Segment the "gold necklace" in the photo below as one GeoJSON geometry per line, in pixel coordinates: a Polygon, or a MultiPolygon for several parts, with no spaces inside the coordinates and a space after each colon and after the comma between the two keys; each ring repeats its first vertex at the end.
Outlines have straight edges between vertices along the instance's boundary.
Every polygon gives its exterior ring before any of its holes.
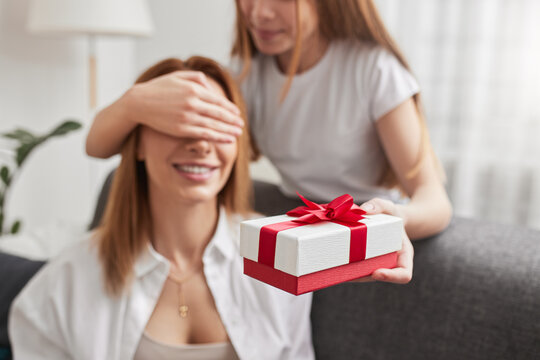
{"type": "Polygon", "coordinates": [[[202,266],[202,261],[201,263],[193,267],[182,277],[176,276],[178,275],[173,272],[171,268],[168,275],[168,277],[170,280],[177,284],[178,302],[178,313],[181,318],[186,318],[188,315],[189,308],[185,301],[184,293],[182,290],[182,286],[191,276],[199,271],[202,266]]]}

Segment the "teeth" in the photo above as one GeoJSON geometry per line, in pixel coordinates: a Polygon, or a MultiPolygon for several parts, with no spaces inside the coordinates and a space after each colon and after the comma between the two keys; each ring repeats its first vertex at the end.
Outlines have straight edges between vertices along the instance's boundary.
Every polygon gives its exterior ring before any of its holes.
{"type": "Polygon", "coordinates": [[[175,165],[176,168],[184,172],[199,174],[201,174],[208,173],[211,169],[211,168],[203,166],[182,165],[175,165]]]}

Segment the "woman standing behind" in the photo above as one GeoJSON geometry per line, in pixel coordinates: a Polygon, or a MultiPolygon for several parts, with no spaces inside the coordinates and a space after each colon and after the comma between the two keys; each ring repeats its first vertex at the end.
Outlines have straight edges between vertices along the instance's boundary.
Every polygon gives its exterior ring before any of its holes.
{"type": "MultiPolygon", "coordinates": [[[[236,38],[233,47],[233,68],[237,70],[247,104],[250,123],[255,143],[277,168],[283,180],[280,189],[286,198],[298,191],[310,198],[326,201],[347,192],[358,201],[370,200],[361,205],[370,214],[382,212],[403,217],[407,234],[414,239],[433,235],[445,228],[451,218],[451,206],[443,186],[443,172],[432,150],[421,110],[418,86],[405,60],[385,28],[371,0],[237,0],[236,38]],[[407,197],[405,201],[395,189],[400,189],[407,197]]],[[[237,109],[221,97],[209,95],[206,77],[200,73],[180,72],[143,86],[135,86],[114,103],[97,115],[87,141],[87,150],[90,155],[104,158],[117,153],[127,134],[138,124],[143,124],[177,136],[191,136],[228,142],[240,133],[242,125],[237,109]]]]}

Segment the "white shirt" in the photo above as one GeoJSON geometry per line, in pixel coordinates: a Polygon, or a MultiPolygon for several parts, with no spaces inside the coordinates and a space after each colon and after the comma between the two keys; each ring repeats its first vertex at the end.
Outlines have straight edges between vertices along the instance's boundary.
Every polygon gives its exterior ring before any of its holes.
{"type": "MultiPolygon", "coordinates": [[[[124,360],[133,358],[144,330],[160,295],[169,270],[169,262],[149,246],[136,262],[134,271],[135,277],[128,293],[117,298],[112,298],[105,293],[102,277],[102,269],[93,244],[89,239],[77,243],[41,269],[16,298],[12,306],[9,321],[9,333],[15,360],[62,359],[124,360]]],[[[219,313],[234,348],[240,359],[314,359],[314,354],[311,339],[310,311],[311,307],[311,293],[297,297],[243,275],[243,262],[239,254],[239,219],[233,220],[222,210],[216,231],[203,255],[204,273],[219,313]]]]}
{"type": "MultiPolygon", "coordinates": [[[[254,57],[249,75],[241,85],[243,94],[246,100],[252,133],[261,151],[279,171],[282,179],[281,189],[284,194],[296,197],[296,191],[309,198],[328,201],[345,193],[351,194],[356,201],[364,201],[376,196],[398,200],[398,194],[376,185],[385,168],[386,159],[374,125],[378,119],[418,92],[418,85],[413,77],[390,52],[381,47],[355,41],[333,41],[319,62],[305,72],[295,76],[290,89],[284,101],[280,103],[281,92],[287,76],[280,72],[273,57],[258,54],[254,57]]],[[[241,65],[233,60],[232,69],[241,65]]]]}

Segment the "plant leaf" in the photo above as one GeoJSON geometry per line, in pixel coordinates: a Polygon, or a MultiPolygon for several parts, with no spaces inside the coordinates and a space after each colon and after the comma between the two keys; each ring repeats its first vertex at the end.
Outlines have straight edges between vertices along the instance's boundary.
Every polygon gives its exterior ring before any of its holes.
{"type": "Polygon", "coordinates": [[[64,122],[58,126],[47,135],[46,138],[63,135],[75,130],[76,130],[82,127],[82,125],[78,122],[70,120],[64,122]]]}
{"type": "Polygon", "coordinates": [[[0,177],[3,183],[7,186],[8,186],[10,181],[9,176],[9,170],[7,166],[2,166],[1,170],[0,171],[0,177]]]}
{"type": "Polygon", "coordinates": [[[18,166],[20,167],[25,160],[34,148],[42,142],[43,141],[35,141],[35,142],[23,144],[16,149],[16,161],[18,166]]]}
{"type": "Polygon", "coordinates": [[[18,220],[14,222],[11,228],[10,234],[15,234],[19,232],[21,226],[21,222],[22,221],[18,220]]]}
{"type": "Polygon", "coordinates": [[[17,140],[22,143],[28,143],[34,141],[37,137],[28,131],[23,129],[16,129],[14,131],[2,134],[3,137],[10,138],[16,140],[17,140]]]}

